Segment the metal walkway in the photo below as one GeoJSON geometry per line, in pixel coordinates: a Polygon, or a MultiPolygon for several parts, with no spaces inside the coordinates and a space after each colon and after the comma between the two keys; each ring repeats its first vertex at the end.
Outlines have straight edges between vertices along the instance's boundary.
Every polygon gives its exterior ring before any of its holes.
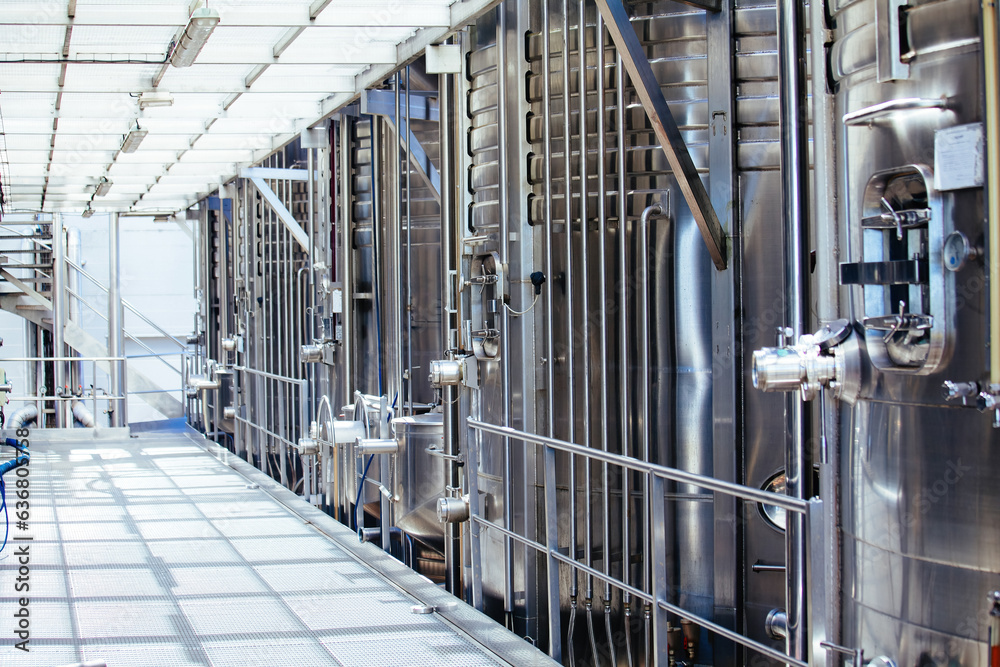
{"type": "Polygon", "coordinates": [[[126,666],[377,665],[381,667],[427,665],[547,665],[556,664],[501,626],[452,597],[373,546],[359,544],[354,533],[279,486],[241,460],[189,431],[178,430],[92,439],[89,431],[31,432],[29,529],[19,530],[16,523],[14,473],[6,475],[11,539],[0,559],[0,665],[59,665],[102,660],[112,667],[126,666]],[[14,648],[19,598],[29,598],[29,653],[14,648]],[[17,551],[28,547],[30,592],[15,592],[18,574],[17,551]],[[417,603],[436,606],[439,612],[420,616],[410,610],[417,603]]]}

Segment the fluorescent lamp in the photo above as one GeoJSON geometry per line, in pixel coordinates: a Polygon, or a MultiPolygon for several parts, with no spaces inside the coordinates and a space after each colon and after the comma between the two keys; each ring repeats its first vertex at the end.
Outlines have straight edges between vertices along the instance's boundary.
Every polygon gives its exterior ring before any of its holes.
{"type": "Polygon", "coordinates": [[[82,213],[82,217],[85,218],[89,218],[93,216],[95,212],[93,210],[88,203],[87,209],[82,213]]]}
{"type": "Polygon", "coordinates": [[[109,192],[112,186],[113,186],[113,182],[106,177],[101,177],[100,181],[97,186],[95,194],[97,196],[106,196],[109,192]]]}
{"type": "Polygon", "coordinates": [[[147,92],[141,94],[139,98],[139,108],[143,109],[155,107],[169,107],[173,105],[174,99],[172,95],[168,92],[147,92]]]}
{"type": "Polygon", "coordinates": [[[123,153],[134,153],[148,133],[149,131],[139,128],[137,124],[137,128],[129,132],[120,148],[123,153]]]}
{"type": "Polygon", "coordinates": [[[213,9],[203,7],[195,11],[191,16],[182,36],[176,45],[171,57],[170,61],[173,66],[178,68],[191,66],[221,19],[218,12],[213,9]]]}

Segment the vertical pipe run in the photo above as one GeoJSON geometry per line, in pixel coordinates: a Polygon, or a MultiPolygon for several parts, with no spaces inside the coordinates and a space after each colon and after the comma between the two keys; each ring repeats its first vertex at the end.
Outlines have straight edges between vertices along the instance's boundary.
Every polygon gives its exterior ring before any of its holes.
{"type": "MultiPolygon", "coordinates": [[[[441,153],[441,242],[442,260],[441,283],[442,304],[441,317],[441,340],[445,350],[451,349],[452,313],[454,308],[451,272],[453,264],[456,212],[455,168],[453,134],[455,130],[454,95],[455,77],[451,74],[439,74],[440,149],[441,153]]],[[[445,535],[445,590],[461,598],[461,579],[462,551],[460,527],[458,523],[447,523],[445,535]]],[[[461,391],[461,387],[445,386],[442,391],[442,400],[445,454],[456,458],[459,454],[456,400],[461,391]]],[[[461,486],[461,469],[453,457],[448,463],[448,487],[457,493],[461,486]]]]}
{"type": "MultiPolygon", "coordinates": [[[[805,261],[809,251],[806,231],[808,174],[808,130],[806,112],[806,58],[803,6],[800,0],[779,0],[777,4],[777,29],[779,62],[782,196],[785,249],[786,320],[796,338],[806,332],[808,295],[805,261]]],[[[808,655],[806,553],[807,536],[804,515],[789,512],[786,536],[786,609],[788,617],[787,653],[791,657],[805,661],[808,655]]],[[[811,462],[807,448],[805,414],[799,395],[789,393],[786,398],[786,414],[789,437],[786,446],[785,466],[787,495],[805,500],[811,496],[811,462]]]]}
{"type": "MultiPolygon", "coordinates": [[[[609,450],[608,431],[608,416],[609,410],[607,384],[609,373],[608,355],[607,278],[607,191],[606,154],[607,150],[605,108],[605,27],[602,15],[597,11],[596,36],[597,59],[596,64],[596,86],[598,98],[597,111],[597,136],[598,202],[597,206],[599,242],[598,246],[599,290],[601,379],[600,384],[600,422],[601,448],[606,454],[609,450]]],[[[601,465],[602,509],[602,538],[603,570],[606,575],[611,576],[610,483],[609,468],[606,462],[601,465]]],[[[611,630],[612,587],[605,582],[604,591],[604,611],[611,666],[615,667],[617,663],[615,644],[611,630]]]]}
{"type": "MultiPolygon", "coordinates": [[[[542,115],[543,137],[544,202],[546,231],[547,235],[545,246],[545,273],[552,281],[553,271],[553,249],[554,229],[552,187],[552,171],[551,50],[551,28],[549,7],[545,5],[542,9],[543,111],[542,115]]],[[[560,579],[558,562],[550,556],[547,563],[548,609],[550,644],[550,657],[561,661],[562,652],[560,579]]],[[[545,483],[546,541],[550,550],[559,548],[559,529],[556,482],[556,458],[554,450],[546,448],[545,453],[545,483]]],[[[555,420],[554,317],[553,291],[549,289],[546,293],[546,394],[549,437],[555,437],[555,420]]]]}
{"type": "MultiPolygon", "coordinates": [[[[591,371],[590,358],[590,298],[588,191],[587,67],[586,56],[586,0],[580,0],[578,4],[578,22],[577,45],[579,65],[578,78],[578,110],[580,195],[579,218],[581,242],[581,269],[582,357],[584,381],[584,400],[585,410],[583,416],[584,440],[587,447],[593,446],[592,437],[591,371]]],[[[593,498],[591,460],[587,457],[584,461],[584,491],[585,563],[589,569],[593,564],[593,498]]],[[[588,632],[594,664],[600,664],[593,624],[593,577],[589,573],[586,577],[586,606],[588,632]]]]}
{"type": "MultiPolygon", "coordinates": [[[[575,419],[574,319],[573,308],[574,302],[572,248],[572,178],[571,155],[570,61],[570,24],[569,20],[570,0],[564,0],[562,31],[563,45],[562,64],[564,184],[564,207],[566,268],[564,277],[567,320],[566,362],[568,391],[567,396],[567,406],[568,442],[575,442],[575,419]]],[[[578,558],[577,535],[577,486],[575,457],[570,454],[569,481],[570,503],[570,556],[574,561],[578,558]]],[[[572,612],[575,613],[578,591],[578,571],[574,567],[571,576],[571,596],[572,612]]],[[[571,638],[574,629],[571,619],[569,631],[571,638]]],[[[570,651],[572,656],[573,647],[570,639],[570,651]]]]}
{"type": "MultiPolygon", "coordinates": [[[[108,323],[109,357],[120,357],[124,356],[124,338],[123,329],[124,325],[122,305],[120,273],[120,232],[119,217],[118,213],[111,213],[109,220],[109,264],[108,323]]],[[[116,359],[110,362],[111,374],[111,391],[114,396],[124,398],[117,402],[111,420],[112,427],[127,427],[127,393],[125,373],[125,361],[116,359]]],[[[65,276],[65,263],[61,271],[65,276]]]]}
{"type": "MultiPolygon", "coordinates": [[[[316,188],[318,180],[316,176],[316,156],[318,149],[308,147],[307,152],[308,189],[307,198],[307,215],[309,222],[309,252],[306,265],[308,280],[308,329],[302,332],[298,343],[312,343],[315,338],[315,320],[317,316],[317,298],[315,286],[315,275],[314,266],[315,260],[317,223],[316,210],[316,188]]],[[[308,378],[311,396],[318,394],[317,379],[317,365],[313,364],[305,365],[299,360],[299,372],[308,378]]],[[[304,436],[312,414],[311,400],[304,408],[304,418],[301,435],[304,436]]],[[[295,347],[291,352],[294,358],[298,357],[295,347]]],[[[304,326],[301,317],[298,326],[304,326]]]]}
{"type": "MultiPolygon", "coordinates": [[[[62,396],[66,385],[66,363],[58,359],[65,356],[65,347],[64,328],[66,319],[68,291],[67,291],[65,253],[65,237],[61,213],[54,213],[52,225],[53,273],[52,301],[53,305],[53,344],[55,396],[62,396]]],[[[65,428],[67,424],[64,401],[55,401],[55,424],[57,428],[65,428]]],[[[40,412],[39,425],[44,425],[44,414],[40,412]]],[[[112,377],[114,377],[114,362],[112,362],[112,377]]],[[[113,394],[117,395],[116,391],[112,388],[113,394]]]]}
{"type": "MultiPolygon", "coordinates": [[[[508,162],[507,149],[508,134],[507,121],[507,7],[502,3],[497,9],[499,13],[497,40],[497,93],[498,163],[499,182],[498,186],[499,252],[502,266],[509,266],[509,193],[507,173],[508,162]]],[[[499,308],[499,315],[502,321],[501,382],[503,420],[504,426],[511,427],[511,398],[510,341],[511,332],[509,312],[507,308],[499,308]]],[[[513,465],[509,438],[503,438],[504,494],[503,510],[505,528],[513,531],[513,502],[514,492],[513,465]]],[[[509,536],[504,536],[504,561],[505,565],[504,590],[504,611],[513,630],[514,585],[513,542],[509,536]]]]}
{"type": "MultiPolygon", "coordinates": [[[[642,461],[651,462],[651,438],[649,418],[651,411],[649,391],[650,379],[650,342],[649,319],[650,312],[649,287],[650,278],[648,265],[649,253],[649,223],[651,218],[666,215],[660,204],[654,204],[645,208],[640,216],[639,239],[639,264],[638,279],[641,283],[639,311],[640,328],[638,345],[640,350],[640,372],[642,427],[642,461]]],[[[643,590],[654,593],[653,587],[657,564],[653,558],[651,511],[655,513],[659,504],[659,516],[664,517],[662,506],[663,498],[662,492],[656,499],[650,484],[650,476],[644,476],[643,534],[643,590]]],[[[644,612],[647,646],[651,640],[649,626],[651,614],[659,618],[659,609],[652,609],[647,602],[644,612]]],[[[654,630],[653,639],[658,639],[658,632],[666,630],[657,625],[654,630]]]]}
{"type": "Polygon", "coordinates": [[[339,122],[340,146],[340,187],[339,200],[341,205],[340,214],[340,277],[342,288],[343,311],[341,315],[343,395],[346,399],[354,395],[354,360],[353,337],[354,299],[353,293],[354,281],[352,227],[353,215],[351,182],[352,170],[350,147],[350,125],[347,115],[342,115],[339,122]]]}
{"type": "MultiPolygon", "coordinates": [[[[626,152],[625,103],[625,72],[620,53],[616,52],[615,68],[616,76],[616,118],[618,190],[617,195],[619,283],[619,353],[621,454],[630,457],[630,410],[629,337],[628,278],[626,152]]],[[[631,585],[631,471],[622,470],[622,582],[631,585]]],[[[632,667],[631,630],[631,594],[623,591],[623,604],[625,620],[625,647],[628,667],[632,667]]]]}
{"type": "Polygon", "coordinates": [[[405,312],[407,335],[407,358],[406,367],[407,389],[407,414],[413,416],[413,344],[412,340],[413,334],[412,247],[412,220],[411,211],[412,203],[411,180],[412,163],[410,151],[410,139],[412,135],[411,120],[411,85],[410,66],[406,67],[406,95],[405,99],[406,119],[404,138],[407,149],[405,161],[406,169],[405,183],[406,191],[406,304],[405,312]]]}
{"type": "MultiPolygon", "coordinates": [[[[817,247],[826,248],[834,260],[817,267],[817,315],[821,323],[840,318],[838,267],[840,257],[838,217],[836,146],[836,120],[834,114],[834,99],[827,89],[824,77],[816,76],[812,80],[814,181],[813,200],[817,247]]],[[[820,408],[825,416],[821,423],[823,441],[819,495],[823,500],[825,541],[827,545],[837,545],[839,537],[841,467],[840,460],[839,401],[822,391],[820,408]]],[[[815,577],[822,576],[826,593],[822,614],[814,614],[810,621],[810,632],[815,646],[819,637],[836,643],[841,643],[841,590],[842,584],[841,549],[828,547],[825,556],[825,573],[814,573],[815,577]]],[[[822,2],[810,6],[811,64],[814,72],[823,72],[827,65],[826,40],[826,13],[822,2]]],[[[825,661],[818,655],[813,657],[818,664],[834,667],[839,657],[832,651],[826,651],[825,661]]],[[[813,599],[812,608],[817,609],[817,601],[813,599]]]]}

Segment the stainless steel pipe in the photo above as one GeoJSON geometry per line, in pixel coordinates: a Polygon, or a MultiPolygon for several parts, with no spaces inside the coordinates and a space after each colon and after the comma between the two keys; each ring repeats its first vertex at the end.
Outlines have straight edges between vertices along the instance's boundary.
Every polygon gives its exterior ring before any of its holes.
{"type": "MultiPolygon", "coordinates": [[[[620,53],[616,53],[615,69],[616,75],[616,99],[617,153],[618,189],[617,194],[619,281],[619,325],[620,347],[619,351],[620,399],[621,410],[620,416],[621,455],[630,456],[631,428],[630,388],[631,378],[629,371],[629,288],[627,226],[627,208],[625,112],[625,73],[620,53]]],[[[627,586],[631,584],[631,473],[626,470],[622,476],[622,541],[623,581],[627,586]]],[[[631,626],[631,595],[626,589],[623,593],[623,605],[625,620],[625,648],[628,667],[632,667],[631,626]]]]}
{"type": "MultiPolygon", "coordinates": [[[[808,218],[808,119],[804,116],[806,108],[806,54],[803,5],[799,0],[777,0],[777,26],[779,73],[779,125],[781,132],[781,184],[785,246],[786,321],[796,338],[807,331],[808,278],[807,261],[809,251],[806,225],[808,218]]],[[[805,516],[796,514],[788,516],[786,538],[786,608],[788,620],[786,647],[789,656],[805,661],[809,654],[807,605],[806,548],[805,516]]],[[[812,495],[812,468],[807,447],[805,416],[802,402],[796,394],[786,396],[789,439],[786,445],[785,469],[787,494],[795,498],[804,499],[812,495]]]]}

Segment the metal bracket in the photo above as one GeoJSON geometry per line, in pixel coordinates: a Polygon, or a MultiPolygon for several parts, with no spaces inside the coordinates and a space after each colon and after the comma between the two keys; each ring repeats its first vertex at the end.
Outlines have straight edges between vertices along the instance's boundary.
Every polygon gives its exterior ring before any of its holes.
{"type": "MultiPolygon", "coordinates": [[[[662,147],[681,190],[694,216],[717,270],[725,270],[727,263],[727,239],[707,191],[695,166],[682,135],[663,95],[642,45],[631,24],[629,15],[621,0],[596,0],[597,5],[606,22],[609,31],[662,147]]],[[[706,2],[687,2],[692,5],[708,8],[706,2]]]]}

